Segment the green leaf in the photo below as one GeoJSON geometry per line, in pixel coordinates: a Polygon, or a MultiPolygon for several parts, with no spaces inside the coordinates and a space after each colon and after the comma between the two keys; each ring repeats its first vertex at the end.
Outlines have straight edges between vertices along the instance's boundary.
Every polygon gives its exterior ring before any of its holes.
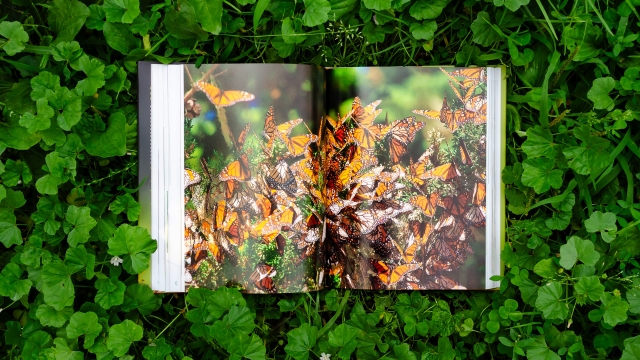
{"type": "MultiPolygon", "coordinates": [[[[305,26],[312,27],[323,24],[329,20],[328,14],[331,9],[331,4],[326,0],[304,0],[305,10],[302,20],[305,26]]],[[[376,1],[380,1],[384,2],[389,0],[373,0],[376,1]]],[[[368,0],[364,0],[366,6],[368,0]]]]}
{"type": "Polygon", "coordinates": [[[254,32],[257,31],[258,25],[259,27],[260,20],[266,8],[269,6],[270,0],[258,0],[258,1],[255,8],[253,16],[253,26],[254,32]]]}
{"type": "Polygon", "coordinates": [[[395,356],[400,360],[417,360],[417,358],[415,354],[410,350],[409,344],[404,343],[404,344],[397,345],[393,346],[393,351],[395,356]]]}
{"type": "Polygon", "coordinates": [[[95,255],[88,253],[86,247],[75,247],[67,249],[65,256],[64,263],[69,269],[73,274],[82,270],[82,269],[86,269],[86,278],[91,279],[94,275],[95,255]]]}
{"type": "Polygon", "coordinates": [[[50,262],[43,266],[41,275],[43,283],[42,288],[45,303],[51,306],[56,310],[60,310],[68,306],[72,306],[75,296],[75,290],[70,278],[71,272],[62,262],[50,262]]]}
{"type": "Polygon", "coordinates": [[[534,267],[533,271],[538,275],[544,278],[553,278],[558,273],[559,267],[554,263],[553,259],[543,259],[538,262],[534,267]]]}
{"type": "Polygon", "coordinates": [[[105,13],[107,21],[112,22],[118,22],[130,24],[140,13],[140,5],[139,0],[105,0],[104,4],[102,7],[105,13]]]}
{"type": "Polygon", "coordinates": [[[19,114],[15,113],[10,115],[8,123],[7,121],[0,122],[0,143],[9,148],[13,148],[19,150],[26,150],[30,148],[41,140],[41,136],[38,134],[32,134],[28,132],[28,130],[19,124],[19,114]]]}
{"type": "Polygon", "coordinates": [[[67,240],[72,248],[82,243],[85,243],[89,238],[89,232],[97,223],[91,216],[89,207],[77,207],[72,205],[68,208],[65,219],[64,229],[68,236],[67,240]]]}
{"type": "Polygon", "coordinates": [[[139,34],[143,36],[147,35],[149,31],[154,29],[158,20],[159,20],[161,16],[160,12],[153,12],[148,20],[143,14],[135,18],[132,24],[131,29],[134,34],[139,34]]]}
{"type": "Polygon", "coordinates": [[[19,123],[26,128],[30,133],[34,133],[38,131],[47,129],[52,125],[50,120],[54,113],[53,109],[49,106],[46,98],[41,98],[36,101],[37,111],[37,116],[30,113],[25,113],[20,119],[19,123]]]}
{"type": "Polygon", "coordinates": [[[52,351],[48,354],[54,355],[55,359],[75,360],[81,360],[85,358],[83,352],[79,351],[73,351],[67,343],[66,339],[58,337],[53,341],[55,348],[49,350],[52,351]]]}
{"type": "Polygon", "coordinates": [[[12,56],[22,51],[25,47],[24,43],[29,42],[29,35],[25,32],[21,23],[16,21],[11,22],[7,21],[2,21],[0,24],[0,36],[6,37],[7,41],[2,48],[7,54],[7,55],[12,56]]]}
{"type": "Polygon", "coordinates": [[[368,9],[380,11],[382,10],[386,10],[391,8],[391,0],[363,0],[363,2],[364,6],[368,9]]]}
{"type": "Polygon", "coordinates": [[[193,6],[187,1],[182,1],[180,4],[179,11],[172,9],[166,12],[164,19],[164,25],[171,35],[179,39],[196,39],[199,41],[205,41],[208,37],[208,33],[199,26],[196,21],[196,13],[193,6]]]}
{"type": "Polygon", "coordinates": [[[585,22],[575,23],[575,25],[565,27],[562,36],[562,43],[567,46],[569,51],[573,52],[579,46],[577,53],[573,59],[576,61],[583,61],[591,59],[597,59],[600,52],[604,50],[602,44],[602,40],[607,38],[602,33],[602,29],[599,27],[592,24],[591,19],[589,19],[585,22]]]}
{"type": "MultiPolygon", "coordinates": [[[[126,55],[135,50],[141,47],[141,40],[133,34],[130,26],[119,23],[112,23],[108,21],[104,23],[103,28],[104,35],[107,42],[110,46],[124,55],[126,55]]],[[[104,85],[104,76],[102,76],[102,83],[95,82],[89,89],[96,89],[104,85]]],[[[78,89],[86,95],[93,95],[95,91],[93,93],[85,91],[85,88],[80,88],[80,82],[78,85],[78,89]]]]}
{"type": "Polygon", "coordinates": [[[290,18],[285,18],[282,23],[282,36],[285,43],[293,44],[297,44],[302,43],[306,39],[305,35],[301,33],[297,33],[295,27],[295,21],[290,18]]]}
{"type": "Polygon", "coordinates": [[[236,355],[236,356],[253,360],[258,360],[265,359],[266,351],[265,345],[258,335],[252,334],[250,339],[242,335],[238,335],[236,338],[227,349],[231,355],[236,355]]]}
{"type": "Polygon", "coordinates": [[[70,131],[72,127],[80,121],[82,113],[82,104],[81,97],[77,95],[75,91],[71,91],[65,87],[56,91],[56,102],[50,104],[63,112],[57,116],[57,123],[60,127],[62,129],[66,131],[70,131]]]}
{"type": "Polygon", "coordinates": [[[543,158],[535,158],[533,159],[527,159],[523,161],[522,183],[527,186],[533,187],[536,193],[540,194],[546,192],[552,187],[556,190],[562,186],[562,179],[563,171],[554,168],[555,161],[553,159],[543,158]]]}
{"type": "Polygon", "coordinates": [[[135,283],[128,286],[125,292],[125,296],[133,300],[136,304],[136,308],[141,314],[145,316],[150,314],[160,306],[161,302],[159,298],[155,295],[153,291],[148,285],[140,284],[135,283]]]}
{"type": "Polygon", "coordinates": [[[604,293],[605,287],[602,285],[598,276],[593,275],[591,276],[585,276],[581,277],[579,281],[575,284],[574,288],[576,292],[577,296],[576,296],[578,304],[583,305],[585,304],[587,299],[588,299],[594,302],[600,300],[600,299],[604,293]]]}
{"type": "Polygon", "coordinates": [[[21,279],[23,271],[17,264],[10,263],[5,265],[0,274],[0,296],[8,297],[12,300],[16,301],[28,294],[31,288],[32,284],[31,280],[25,279],[21,279]]]}
{"type": "Polygon", "coordinates": [[[79,59],[83,53],[82,49],[77,41],[73,41],[69,42],[61,42],[56,45],[53,49],[53,57],[55,61],[62,62],[70,62],[79,59]]]}
{"type": "Polygon", "coordinates": [[[636,288],[633,288],[628,290],[626,294],[626,298],[629,304],[629,312],[630,312],[634,314],[639,314],[640,312],[640,289],[636,288]]]}
{"type": "MultiPolygon", "coordinates": [[[[206,305],[206,309],[210,314],[216,318],[220,318],[221,317],[234,306],[244,307],[246,306],[246,302],[242,294],[235,288],[220,287],[213,292],[205,292],[211,295],[206,305]]],[[[198,295],[202,295],[197,292],[193,292],[194,296],[189,298],[192,292],[191,290],[186,300],[196,306],[201,306],[202,297],[198,299],[198,295]]]]}
{"type": "Polygon", "coordinates": [[[608,94],[614,89],[615,85],[615,80],[609,76],[604,78],[599,78],[594,80],[591,88],[587,94],[588,99],[592,101],[596,109],[603,109],[612,110],[615,105],[614,100],[608,94]]]}
{"type": "Polygon", "coordinates": [[[156,241],[151,239],[147,229],[137,226],[131,226],[127,224],[122,224],[116,231],[113,237],[108,240],[108,254],[116,256],[120,256],[124,259],[123,266],[126,271],[132,274],[138,274],[149,267],[150,255],[157,249],[157,245],[156,241]]]}
{"type": "Polygon", "coordinates": [[[601,297],[602,304],[600,308],[601,311],[604,311],[603,318],[604,322],[612,327],[627,320],[627,316],[626,312],[629,308],[629,304],[619,296],[612,294],[608,293],[604,293],[601,297]]]}
{"type": "Polygon", "coordinates": [[[244,307],[232,306],[227,314],[222,319],[215,322],[211,329],[211,333],[216,341],[226,347],[230,345],[232,340],[239,334],[244,335],[248,335],[255,327],[254,319],[256,315],[250,311],[248,307],[244,307]]]}
{"type": "Polygon", "coordinates": [[[494,5],[498,6],[502,6],[503,5],[508,9],[513,12],[516,12],[521,6],[525,6],[529,4],[529,0],[494,0],[494,5]]]}
{"type": "Polygon", "coordinates": [[[39,359],[45,357],[45,352],[51,345],[52,341],[52,337],[47,333],[41,330],[37,330],[32,333],[26,341],[22,350],[22,358],[26,360],[39,359]]]}
{"type": "Polygon", "coordinates": [[[617,231],[616,220],[616,215],[611,212],[603,213],[599,211],[595,211],[590,215],[589,219],[585,220],[584,223],[586,230],[591,233],[609,231],[617,231]]]}
{"type": "Polygon", "coordinates": [[[640,360],[640,336],[630,337],[624,340],[624,349],[620,360],[640,360]]]}
{"type": "Polygon", "coordinates": [[[88,96],[93,95],[97,92],[98,88],[102,87],[105,83],[104,76],[104,65],[99,60],[90,58],[86,55],[84,55],[79,59],[78,66],[78,70],[80,70],[86,74],[87,78],[79,81],[76,88],[80,93],[88,96]]]}
{"type": "Polygon", "coordinates": [[[349,359],[352,352],[356,349],[357,343],[356,337],[358,334],[358,329],[346,324],[339,324],[333,331],[329,332],[328,340],[328,344],[339,349],[338,356],[343,359],[349,359]]]}
{"type": "Polygon", "coordinates": [[[535,304],[536,308],[541,311],[546,319],[565,319],[568,315],[569,309],[566,302],[563,301],[562,296],[563,293],[561,284],[557,282],[553,281],[543,286],[540,287],[538,291],[538,297],[535,304]]]}
{"type": "Polygon", "coordinates": [[[445,7],[446,7],[450,0],[418,0],[413,4],[409,10],[410,16],[417,20],[421,20],[436,19],[442,12],[445,7]]]}
{"type": "Polygon", "coordinates": [[[5,166],[4,172],[1,173],[0,178],[2,178],[4,185],[11,187],[18,185],[20,183],[29,184],[32,180],[32,174],[26,162],[19,160],[15,161],[11,159],[7,159],[5,166]]]}
{"type": "Polygon", "coordinates": [[[58,328],[65,324],[67,320],[69,320],[74,312],[73,308],[69,307],[66,307],[61,310],[57,310],[50,306],[45,304],[41,304],[36,311],[36,317],[40,320],[41,324],[45,326],[49,326],[58,328]]]}
{"type": "Polygon", "coordinates": [[[133,343],[142,339],[143,333],[143,328],[132,321],[127,319],[121,323],[110,327],[106,344],[108,349],[112,351],[114,355],[120,357],[126,354],[133,343]]]}
{"type": "Polygon", "coordinates": [[[473,41],[478,44],[487,47],[491,45],[497,41],[501,40],[501,35],[495,30],[491,24],[490,16],[487,12],[481,11],[471,25],[471,29],[473,33],[473,41]]]}
{"type": "Polygon", "coordinates": [[[84,348],[87,349],[93,346],[95,338],[101,333],[102,327],[99,322],[98,316],[93,312],[75,312],[71,317],[67,326],[66,329],[67,336],[71,339],[75,339],[84,335],[84,348]]]}
{"type": "Polygon", "coordinates": [[[414,38],[418,40],[429,40],[433,39],[435,32],[437,29],[437,23],[434,21],[428,21],[421,23],[412,23],[410,26],[410,30],[414,38]]]}
{"type": "Polygon", "coordinates": [[[108,120],[106,131],[102,132],[96,131],[85,138],[82,139],[83,144],[86,144],[87,153],[94,156],[104,157],[121,156],[125,154],[126,150],[126,116],[120,111],[112,113],[108,120]]]}
{"type": "Polygon", "coordinates": [[[56,42],[67,41],[72,41],[76,35],[81,29],[90,13],[88,7],[81,2],[76,0],[53,0],[49,8],[48,22],[52,31],[57,34],[56,42]]]}
{"type": "Polygon", "coordinates": [[[150,344],[143,349],[142,354],[145,359],[154,360],[164,360],[166,356],[172,353],[172,349],[170,345],[167,344],[165,339],[161,338],[155,340],[150,344]]]}
{"type": "Polygon", "coordinates": [[[572,216],[572,212],[565,212],[561,211],[559,212],[554,212],[551,218],[545,219],[545,223],[549,229],[554,230],[562,230],[566,229],[570,222],[572,216]]]}
{"type": "MultiPolygon", "coordinates": [[[[18,245],[22,244],[22,238],[21,233],[16,224],[16,219],[13,213],[6,211],[0,210],[0,240],[7,249],[13,245],[18,245]]],[[[10,190],[6,192],[9,193],[10,190]]],[[[5,198],[3,201],[7,199],[5,198]]]]}
{"type": "Polygon", "coordinates": [[[329,15],[329,19],[339,19],[344,16],[352,12],[361,1],[355,0],[330,0],[331,6],[331,10],[328,15],[329,15]]]}
{"type": "Polygon", "coordinates": [[[363,29],[362,33],[370,44],[378,43],[379,42],[383,42],[385,38],[385,32],[383,26],[377,26],[372,22],[368,22],[363,29]]]}
{"type": "Polygon", "coordinates": [[[553,137],[549,129],[542,128],[539,124],[534,127],[527,129],[527,140],[522,145],[523,151],[527,154],[528,158],[545,157],[552,159],[556,157],[555,145],[553,141],[553,137]]]}
{"type": "Polygon", "coordinates": [[[601,255],[594,249],[594,245],[592,241],[582,239],[576,236],[572,236],[568,241],[567,244],[560,246],[560,252],[561,258],[559,262],[561,266],[568,270],[572,268],[578,260],[587,265],[595,266],[601,255]]]}
{"type": "Polygon", "coordinates": [[[219,34],[222,29],[222,12],[223,14],[222,6],[223,0],[191,0],[190,3],[192,4],[195,11],[197,21],[199,22],[204,30],[215,35],[219,34]]]}
{"type": "Polygon", "coordinates": [[[531,346],[527,347],[526,355],[528,360],[560,360],[561,358],[558,354],[550,349],[547,345],[545,341],[544,337],[539,337],[531,346]]]}
{"type": "Polygon", "coordinates": [[[126,288],[125,284],[120,281],[116,279],[104,278],[98,279],[95,283],[95,287],[98,291],[95,297],[95,302],[107,310],[114,306],[121,305],[124,301],[124,295],[126,288]]]}
{"type": "Polygon", "coordinates": [[[316,326],[312,326],[305,322],[297,328],[290,330],[287,334],[288,342],[285,348],[286,353],[297,360],[305,360],[309,358],[309,353],[316,343],[318,330],[316,326]]]}

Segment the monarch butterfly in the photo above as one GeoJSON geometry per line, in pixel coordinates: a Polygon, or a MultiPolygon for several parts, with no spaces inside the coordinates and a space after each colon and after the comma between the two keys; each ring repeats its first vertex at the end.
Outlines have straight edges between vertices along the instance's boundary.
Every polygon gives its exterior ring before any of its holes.
{"type": "Polygon", "coordinates": [[[194,245],[191,254],[190,262],[188,266],[187,265],[187,270],[193,272],[197,271],[202,261],[204,261],[207,257],[208,244],[205,240],[200,243],[194,245]]]}
{"type": "Polygon", "coordinates": [[[237,151],[240,152],[244,146],[246,139],[251,127],[249,123],[247,123],[242,130],[237,138],[238,139],[233,139],[237,151]]]}
{"type": "Polygon", "coordinates": [[[297,119],[291,120],[287,122],[277,126],[277,135],[284,141],[286,141],[287,136],[288,137],[292,130],[294,128],[298,125],[303,122],[303,119],[299,118],[297,119]]]}
{"type": "Polygon", "coordinates": [[[184,187],[185,189],[189,187],[200,183],[202,179],[199,173],[187,168],[185,168],[184,171],[184,187]]]}
{"type": "Polygon", "coordinates": [[[276,166],[271,169],[265,177],[267,184],[272,188],[276,190],[281,190],[285,191],[289,195],[293,196],[297,193],[298,187],[293,173],[286,162],[282,159],[276,166]]]}
{"type": "Polygon", "coordinates": [[[459,141],[461,159],[463,164],[468,165],[472,165],[473,163],[466,145],[464,141],[461,138],[459,141]]]}
{"type": "Polygon", "coordinates": [[[244,91],[233,90],[227,91],[223,91],[217,87],[209,83],[202,81],[197,81],[194,87],[198,90],[204,92],[211,103],[218,107],[225,107],[233,105],[239,102],[255,100],[254,95],[244,91]]]}
{"type": "Polygon", "coordinates": [[[411,204],[421,209],[423,213],[427,216],[431,217],[435,214],[436,210],[440,197],[437,192],[433,192],[427,196],[420,195],[412,197],[410,200],[411,204]]]}
{"type": "Polygon", "coordinates": [[[240,183],[238,181],[234,180],[228,180],[224,182],[225,198],[228,199],[232,198],[236,192],[237,192],[240,187],[240,183]]]}
{"type": "Polygon", "coordinates": [[[449,262],[456,258],[459,254],[458,250],[456,245],[457,241],[448,241],[441,235],[439,234],[434,237],[432,242],[429,247],[428,251],[429,255],[436,256],[440,259],[442,259],[449,262]]]}
{"type": "Polygon", "coordinates": [[[486,194],[486,187],[485,183],[478,181],[475,186],[474,190],[473,199],[473,204],[476,205],[483,205],[485,204],[486,194]]]}
{"type": "Polygon", "coordinates": [[[250,275],[250,279],[259,290],[264,291],[268,293],[273,293],[277,292],[276,288],[274,284],[273,279],[277,272],[273,266],[266,264],[262,263],[257,266],[256,270],[250,275]]]}
{"type": "Polygon", "coordinates": [[[409,222],[409,226],[413,235],[415,238],[417,243],[422,246],[422,245],[426,244],[432,230],[432,225],[428,222],[422,222],[414,220],[409,222]]]}
{"type": "Polygon", "coordinates": [[[374,251],[375,253],[384,258],[388,258],[392,252],[392,243],[384,226],[385,225],[378,225],[375,230],[366,235],[366,240],[368,240],[370,246],[374,251]]]}
{"type": "Polygon", "coordinates": [[[486,97],[480,96],[474,96],[470,101],[465,104],[465,110],[473,114],[473,119],[475,124],[481,124],[486,123],[486,118],[487,106],[486,97]]]}
{"type": "Polygon", "coordinates": [[[441,289],[463,290],[466,290],[466,288],[455,281],[451,279],[441,275],[439,275],[435,277],[434,282],[439,285],[441,289]]]}
{"type": "Polygon", "coordinates": [[[224,200],[220,200],[216,205],[215,210],[213,216],[214,217],[213,222],[213,229],[216,230],[220,229],[223,225],[225,220],[226,214],[226,201],[224,200]]]}
{"type": "Polygon", "coordinates": [[[447,164],[441,165],[435,168],[424,173],[422,177],[424,179],[436,177],[444,181],[448,181],[460,176],[462,175],[456,165],[455,161],[451,161],[453,162],[447,164]]]}
{"type": "Polygon", "coordinates": [[[377,273],[378,279],[387,286],[396,284],[399,281],[408,273],[414,271],[421,266],[418,264],[407,264],[401,265],[391,268],[381,260],[371,259],[371,264],[373,268],[377,273]]]}
{"type": "Polygon", "coordinates": [[[486,82],[486,68],[474,67],[476,68],[465,68],[453,71],[449,74],[452,76],[464,77],[464,78],[472,80],[476,82],[486,82]]]}
{"type": "Polygon", "coordinates": [[[387,129],[386,132],[391,135],[388,138],[391,161],[395,163],[399,162],[401,157],[407,153],[408,146],[414,139],[417,132],[424,127],[425,123],[423,122],[416,122],[414,116],[394,121],[387,129]]]}
{"type": "Polygon", "coordinates": [[[372,150],[379,139],[381,135],[381,128],[375,124],[370,126],[363,126],[353,129],[351,133],[350,133],[354,142],[359,146],[367,150],[372,150]]]}
{"type": "Polygon", "coordinates": [[[441,199],[441,205],[444,207],[445,211],[452,215],[456,216],[460,216],[464,214],[466,210],[468,204],[469,197],[469,193],[463,193],[456,196],[451,196],[445,197],[441,199]]]}
{"type": "Polygon", "coordinates": [[[475,227],[481,227],[485,226],[486,212],[484,206],[472,205],[467,212],[464,217],[464,221],[468,224],[475,227]]]}
{"type": "Polygon", "coordinates": [[[285,237],[281,234],[278,234],[275,240],[276,248],[277,251],[280,256],[283,256],[284,254],[284,250],[286,245],[286,241],[285,237]]]}
{"type": "Polygon", "coordinates": [[[382,290],[386,289],[386,287],[377,276],[373,275],[370,275],[369,278],[370,278],[371,290],[382,290]]]}
{"type": "Polygon", "coordinates": [[[381,102],[381,100],[377,100],[371,103],[365,107],[362,107],[360,97],[355,97],[352,104],[352,109],[351,116],[360,127],[367,127],[371,126],[377,117],[381,113],[381,109],[376,110],[376,108],[381,102]]]}
{"type": "Polygon", "coordinates": [[[248,158],[246,153],[243,153],[238,160],[234,161],[222,170],[218,178],[222,181],[235,180],[243,182],[249,180],[251,177],[251,171],[250,171],[248,158]]]}
{"type": "Polygon", "coordinates": [[[274,140],[276,136],[276,129],[277,129],[274,115],[274,111],[273,106],[270,106],[267,112],[264,125],[263,132],[263,136],[267,138],[267,148],[270,152],[272,147],[274,140]]]}
{"type": "Polygon", "coordinates": [[[255,200],[256,205],[260,211],[260,215],[264,218],[270,215],[272,210],[271,203],[269,199],[261,194],[255,194],[256,199],[255,200]]]}
{"type": "Polygon", "coordinates": [[[301,135],[290,138],[284,137],[283,139],[287,147],[289,153],[292,157],[296,157],[304,154],[308,146],[312,143],[316,142],[318,138],[317,135],[309,134],[304,134],[306,135],[301,135]]]}

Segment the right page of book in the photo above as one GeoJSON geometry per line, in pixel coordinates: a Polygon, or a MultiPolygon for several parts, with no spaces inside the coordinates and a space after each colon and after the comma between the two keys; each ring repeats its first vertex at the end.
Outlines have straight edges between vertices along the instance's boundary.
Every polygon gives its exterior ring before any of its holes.
{"type": "Polygon", "coordinates": [[[392,67],[330,68],[326,73],[326,120],[322,146],[324,153],[324,189],[326,229],[324,265],[326,286],[359,289],[386,289],[409,290],[434,289],[485,289],[486,180],[487,91],[486,68],[392,67]]]}

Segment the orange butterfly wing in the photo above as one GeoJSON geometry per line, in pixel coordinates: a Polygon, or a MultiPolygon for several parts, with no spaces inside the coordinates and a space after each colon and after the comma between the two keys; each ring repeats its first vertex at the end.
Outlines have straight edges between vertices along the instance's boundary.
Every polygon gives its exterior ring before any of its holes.
{"type": "Polygon", "coordinates": [[[459,142],[460,146],[460,153],[462,161],[463,164],[468,165],[472,165],[473,163],[466,145],[462,139],[461,138],[459,142]]]}
{"type": "Polygon", "coordinates": [[[437,177],[444,181],[448,181],[460,176],[461,174],[455,163],[456,162],[452,162],[447,164],[441,165],[429,171],[424,174],[423,178],[428,178],[437,177]]]}
{"type": "Polygon", "coordinates": [[[439,193],[435,192],[425,196],[421,195],[415,196],[410,199],[410,203],[415,206],[421,209],[424,214],[431,217],[435,214],[436,210],[440,198],[439,193]]]}
{"type": "Polygon", "coordinates": [[[198,81],[196,84],[196,88],[201,91],[204,92],[207,97],[211,103],[218,107],[225,107],[233,105],[239,102],[248,101],[255,99],[254,95],[244,91],[233,90],[229,91],[223,91],[217,87],[209,83],[202,81],[198,81]]]}
{"type": "Polygon", "coordinates": [[[219,179],[222,181],[234,180],[241,181],[247,181],[251,179],[251,172],[249,168],[249,163],[248,158],[246,154],[242,154],[239,160],[237,160],[231,163],[220,172],[219,179]]]}
{"type": "Polygon", "coordinates": [[[275,138],[277,136],[276,132],[277,128],[274,115],[274,111],[273,106],[270,106],[267,112],[264,125],[263,134],[264,137],[267,138],[267,148],[270,152],[275,138]]]}

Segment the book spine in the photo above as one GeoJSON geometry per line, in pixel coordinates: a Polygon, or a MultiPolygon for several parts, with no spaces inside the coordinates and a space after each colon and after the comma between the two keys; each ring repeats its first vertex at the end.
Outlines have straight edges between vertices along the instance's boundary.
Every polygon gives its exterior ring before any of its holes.
{"type": "MultiPolygon", "coordinates": [[[[146,228],[150,234],[152,225],[151,216],[152,197],[151,190],[152,186],[151,179],[151,71],[151,62],[139,62],[138,65],[138,181],[142,184],[138,192],[138,199],[141,209],[138,221],[139,226],[146,228]]],[[[149,268],[138,275],[138,283],[145,284],[151,286],[151,268],[149,268]]]]}

